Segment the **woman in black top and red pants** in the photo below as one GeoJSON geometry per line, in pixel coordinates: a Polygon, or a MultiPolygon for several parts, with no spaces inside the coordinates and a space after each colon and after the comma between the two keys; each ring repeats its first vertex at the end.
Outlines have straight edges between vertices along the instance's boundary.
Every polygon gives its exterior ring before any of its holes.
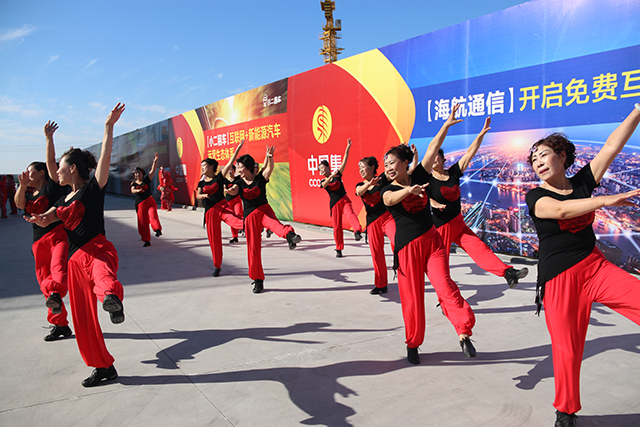
{"type": "Polygon", "coordinates": [[[150,235],[149,226],[153,229],[157,238],[162,235],[162,228],[159,220],[156,201],[152,196],[150,179],[155,173],[158,157],[158,153],[156,153],[148,176],[142,168],[136,167],[133,172],[134,181],[131,184],[131,191],[135,196],[135,207],[137,215],[137,222],[138,230],[145,247],[150,246],[150,235]]]}
{"type": "Polygon", "coordinates": [[[437,229],[442,238],[446,252],[450,253],[451,244],[455,243],[465,251],[482,269],[505,279],[511,288],[517,286],[519,279],[526,277],[528,273],[528,268],[517,270],[501,261],[485,243],[466,225],[461,213],[460,184],[460,179],[480,147],[485,134],[490,130],[491,117],[487,117],[483,128],[461,159],[445,171],[444,166],[446,160],[442,149],[439,150],[434,162],[427,190],[430,200],[434,222],[437,229]]]}
{"type": "Polygon", "coordinates": [[[354,231],[355,238],[356,242],[362,239],[362,228],[352,206],[352,202],[347,195],[341,178],[345,168],[351,145],[351,139],[348,140],[341,166],[332,173],[328,162],[324,159],[320,164],[318,170],[325,177],[321,183],[321,187],[327,191],[330,197],[330,213],[332,220],[333,234],[336,245],[336,257],[341,258],[344,247],[344,242],[342,222],[343,213],[349,220],[354,231]]]}
{"type": "MultiPolygon", "coordinates": [[[[69,247],[67,236],[61,223],[55,222],[43,229],[33,223],[33,239],[32,252],[34,257],[36,274],[41,290],[47,299],[45,304],[48,308],[47,320],[52,325],[50,333],[44,337],[44,341],[52,341],[71,335],[66,308],[62,299],[66,296],[68,290],[67,277],[67,262],[69,247]]],[[[32,162],[26,171],[19,175],[19,187],[15,197],[16,206],[25,211],[25,217],[44,213],[52,207],[58,199],[68,193],[68,187],[59,186],[55,173],[57,169],[53,144],[53,135],[59,126],[54,122],[49,121],[44,128],[46,139],[46,163],[40,162],[32,162]],[[35,191],[31,193],[26,192],[27,187],[32,187],[35,191]]]]}
{"type": "Polygon", "coordinates": [[[459,336],[460,344],[464,357],[475,357],[476,351],[470,339],[475,321],[474,313],[451,278],[449,272],[448,255],[445,251],[441,238],[434,227],[429,208],[429,200],[426,190],[430,175],[425,168],[430,168],[450,126],[461,121],[453,118],[459,106],[457,104],[439,132],[430,143],[422,162],[417,165],[411,174],[408,173],[409,164],[414,154],[406,144],[394,147],[385,154],[385,172],[392,182],[382,189],[382,199],[396,222],[394,266],[398,274],[398,283],[405,327],[408,361],[414,364],[420,363],[418,348],[424,340],[425,329],[424,286],[426,273],[435,291],[443,312],[453,325],[459,336]]]}
{"type": "Polygon", "coordinates": [[[90,152],[72,148],[63,154],[57,174],[60,185],[70,185],[72,191],[65,197],[59,199],[55,206],[42,215],[32,215],[29,221],[45,228],[56,221],[62,221],[69,240],[68,280],[71,312],[75,328],[76,340],[82,357],[86,364],[95,368],[91,375],[82,382],[83,387],[97,386],[102,381],[115,379],[118,375],[113,363],[115,359],[107,350],[98,319],[96,299],[101,301],[103,309],[110,313],[111,323],[122,323],[125,319],[123,304],[123,286],[117,279],[118,259],[117,251],[111,242],[106,239],[104,223],[104,206],[105,188],[109,175],[109,166],[113,143],[113,128],[124,110],[124,104],[118,103],[110,113],[105,124],[105,129],[100,158],[98,163],[90,152]],[[91,178],[89,174],[91,169],[95,169],[95,176],[91,178]]]}
{"type": "Polygon", "coordinates": [[[575,413],[581,409],[579,377],[591,307],[594,302],[602,303],[640,325],[640,280],[606,260],[595,244],[596,239],[592,226],[597,209],[612,206],[634,206],[629,199],[640,195],[640,189],[620,194],[592,197],[592,193],[615,158],[620,153],[640,122],[640,104],[636,104],[634,109],[609,137],[597,155],[571,178],[566,177],[565,172],[575,161],[575,146],[562,134],[553,134],[535,143],[527,159],[543,184],[527,192],[526,199],[540,241],[536,300],[539,311],[543,302],[546,322],[551,337],[555,387],[556,427],[574,426],[575,413]]]}

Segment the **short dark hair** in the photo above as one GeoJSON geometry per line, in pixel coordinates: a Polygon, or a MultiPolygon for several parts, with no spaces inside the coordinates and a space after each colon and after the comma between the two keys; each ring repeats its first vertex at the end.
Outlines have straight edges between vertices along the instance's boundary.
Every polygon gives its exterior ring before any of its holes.
{"type": "Polygon", "coordinates": [[[365,157],[360,160],[360,162],[365,164],[368,166],[373,167],[375,176],[377,173],[377,169],[379,165],[377,159],[373,156],[368,156],[370,157],[365,157]]]}
{"type": "Polygon", "coordinates": [[[206,163],[209,165],[213,166],[214,171],[217,170],[218,166],[218,164],[217,160],[210,158],[206,158],[202,160],[202,163],[206,163]]]}
{"type": "Polygon", "coordinates": [[[405,144],[401,144],[393,147],[385,153],[385,159],[390,153],[402,161],[407,161],[410,163],[413,159],[413,152],[409,146],[405,144]]]}
{"type": "Polygon", "coordinates": [[[45,162],[33,161],[29,166],[29,167],[33,167],[35,170],[39,171],[43,171],[45,172],[44,176],[46,182],[47,181],[51,179],[48,172],[48,169],[45,162]]]}
{"type": "Polygon", "coordinates": [[[251,170],[249,171],[253,171],[255,168],[256,163],[252,156],[248,154],[244,154],[237,159],[237,163],[239,163],[243,164],[245,168],[251,170]]]}
{"type": "Polygon", "coordinates": [[[533,144],[526,161],[532,166],[532,157],[540,145],[547,145],[558,155],[564,151],[566,155],[564,166],[565,170],[572,166],[575,161],[576,153],[575,145],[570,141],[568,139],[565,134],[558,132],[549,135],[533,144]]]}

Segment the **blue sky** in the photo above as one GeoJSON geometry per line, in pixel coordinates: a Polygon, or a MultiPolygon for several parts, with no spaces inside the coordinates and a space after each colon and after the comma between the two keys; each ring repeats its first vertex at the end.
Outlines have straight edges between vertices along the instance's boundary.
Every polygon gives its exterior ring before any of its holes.
{"type": "MultiPolygon", "coordinates": [[[[117,136],[261,85],[322,66],[324,62],[318,52],[322,45],[318,37],[325,22],[319,0],[235,1],[113,1],[108,2],[3,0],[0,4],[0,164],[0,174],[22,172],[31,161],[44,159],[43,125],[51,119],[61,126],[54,136],[59,153],[71,146],[83,148],[101,142],[104,121],[110,108],[121,100],[128,107],[114,130],[117,136]]],[[[342,20],[341,58],[389,45],[526,2],[519,0],[462,0],[447,2],[409,0],[385,1],[337,0],[334,17],[342,20]]]]}

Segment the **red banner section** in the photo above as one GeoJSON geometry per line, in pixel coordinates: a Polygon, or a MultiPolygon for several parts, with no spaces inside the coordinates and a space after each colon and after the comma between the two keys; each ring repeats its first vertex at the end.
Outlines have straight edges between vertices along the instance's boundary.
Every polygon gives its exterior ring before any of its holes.
{"type": "Polygon", "coordinates": [[[357,213],[364,225],[364,209],[360,199],[355,194],[355,185],[362,180],[358,171],[358,161],[365,156],[376,156],[380,164],[379,173],[383,171],[383,155],[386,149],[401,142],[392,124],[378,103],[359,81],[341,67],[332,64],[289,78],[289,111],[291,141],[289,154],[294,221],[331,226],[328,195],[320,186],[321,176],[318,171],[319,161],[328,160],[332,170],[338,169],[342,162],[348,137],[353,141],[343,178],[344,185],[357,213]]]}

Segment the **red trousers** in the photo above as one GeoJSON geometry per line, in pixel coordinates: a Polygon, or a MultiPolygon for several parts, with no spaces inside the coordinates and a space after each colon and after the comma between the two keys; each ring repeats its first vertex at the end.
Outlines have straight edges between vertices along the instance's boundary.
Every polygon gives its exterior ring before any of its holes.
{"type": "Polygon", "coordinates": [[[336,250],[344,250],[343,225],[343,214],[347,217],[354,231],[362,232],[362,228],[352,206],[352,202],[346,194],[335,204],[331,210],[333,233],[334,240],[336,244],[336,250]]]}
{"type": "MultiPolygon", "coordinates": [[[[59,293],[62,298],[66,296],[68,290],[67,281],[67,262],[69,245],[67,235],[61,222],[60,224],[37,241],[33,243],[32,249],[35,261],[35,271],[42,293],[48,298],[53,291],[59,293]]],[[[51,324],[61,326],[68,326],[68,314],[64,302],[62,302],[61,313],[57,314],[53,314],[51,308],[48,309],[47,321],[51,324]]]]}
{"type": "Polygon", "coordinates": [[[268,229],[280,237],[285,238],[288,233],[296,231],[292,226],[283,224],[279,221],[270,205],[265,204],[252,211],[244,220],[244,229],[247,242],[249,277],[253,280],[264,280],[265,276],[262,267],[261,248],[262,228],[268,229]]]}
{"type": "Polygon", "coordinates": [[[476,264],[484,270],[500,277],[504,277],[504,273],[510,266],[501,261],[492,251],[465,223],[461,213],[452,220],[437,229],[442,238],[445,250],[449,254],[452,243],[456,243],[460,247],[473,259],[476,264]]]}
{"type": "MultiPolygon", "coordinates": [[[[237,217],[242,218],[243,216],[243,210],[242,201],[240,197],[236,197],[227,202],[230,208],[237,217]]],[[[238,238],[238,234],[240,229],[230,226],[233,238],[238,238]]]]}
{"type": "Polygon", "coordinates": [[[233,227],[239,227],[240,229],[243,227],[243,223],[242,219],[236,216],[229,206],[228,202],[223,199],[207,211],[205,215],[205,220],[208,239],[212,253],[213,263],[215,268],[221,268],[222,258],[223,258],[221,224],[222,221],[233,227]]]}
{"type": "Polygon", "coordinates": [[[555,400],[553,406],[559,411],[571,414],[581,410],[579,377],[588,324],[590,319],[591,307],[594,302],[599,302],[621,314],[637,324],[640,324],[640,280],[607,261],[598,249],[594,249],[588,257],[549,281],[545,284],[544,307],[546,323],[551,337],[555,386],[555,400]]]}
{"type": "Polygon", "coordinates": [[[390,239],[393,252],[396,229],[395,222],[392,216],[389,212],[385,213],[367,226],[367,235],[373,262],[374,272],[375,287],[382,288],[388,285],[387,267],[384,250],[384,239],[385,235],[390,239]]]}
{"type": "Polygon", "coordinates": [[[172,205],[174,200],[173,191],[171,190],[166,190],[166,189],[161,192],[160,200],[161,202],[161,209],[164,210],[171,211],[172,209],[172,205]]]}
{"type": "Polygon", "coordinates": [[[426,325],[424,299],[426,273],[436,293],[442,309],[445,315],[453,325],[458,335],[463,334],[472,335],[472,329],[475,324],[475,317],[471,308],[461,295],[459,289],[450,277],[448,259],[440,236],[433,226],[428,232],[412,241],[398,252],[399,267],[398,272],[398,284],[405,327],[406,341],[407,347],[416,348],[423,344],[426,325]]]}
{"type": "Polygon", "coordinates": [[[162,230],[158,215],[156,202],[153,197],[149,197],[138,205],[137,212],[137,219],[138,231],[141,237],[141,240],[146,242],[151,240],[149,226],[155,231],[158,230],[162,230]]]}
{"type": "Polygon", "coordinates": [[[122,284],[117,280],[118,258],[117,252],[113,244],[106,239],[104,235],[99,235],[83,246],[72,255],[68,262],[68,280],[71,309],[76,338],[80,353],[87,366],[98,368],[105,368],[113,365],[114,359],[107,350],[98,318],[97,304],[96,300],[103,301],[106,295],[111,294],[117,296],[122,302],[124,295],[122,284]]]}

